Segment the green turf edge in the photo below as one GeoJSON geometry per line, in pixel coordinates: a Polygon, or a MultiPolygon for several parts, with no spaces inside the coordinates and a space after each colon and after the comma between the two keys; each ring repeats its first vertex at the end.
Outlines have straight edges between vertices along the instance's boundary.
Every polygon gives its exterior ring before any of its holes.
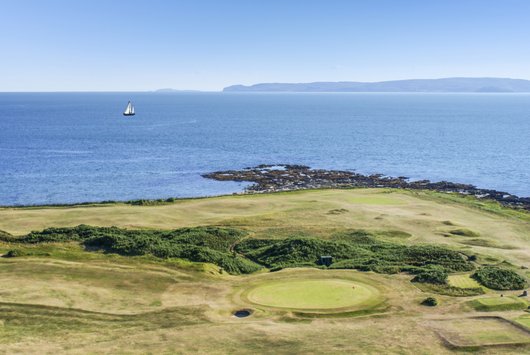
{"type": "MultiPolygon", "coordinates": [[[[243,302],[269,311],[282,312],[290,312],[294,315],[304,317],[338,317],[336,316],[351,317],[360,316],[385,312],[389,310],[390,306],[386,303],[386,299],[380,289],[366,282],[358,280],[354,278],[343,277],[343,279],[368,285],[370,287],[376,288],[380,293],[378,302],[363,309],[355,309],[363,306],[362,305],[347,307],[328,309],[307,309],[269,306],[253,302],[248,298],[248,294],[254,289],[266,283],[271,283],[278,282],[278,280],[270,280],[259,282],[255,282],[249,285],[240,293],[239,297],[243,302]]],[[[299,278],[287,277],[284,280],[293,279],[297,280],[299,278]]],[[[324,278],[316,278],[320,280],[324,278]]]]}
{"type": "Polygon", "coordinates": [[[491,299],[494,297],[488,298],[481,298],[473,300],[467,302],[467,304],[477,311],[487,312],[494,311],[505,311],[520,310],[524,310],[528,308],[528,303],[524,300],[518,298],[514,296],[505,296],[505,298],[513,300],[513,302],[511,303],[491,305],[485,304],[481,302],[481,299],[491,299]]]}

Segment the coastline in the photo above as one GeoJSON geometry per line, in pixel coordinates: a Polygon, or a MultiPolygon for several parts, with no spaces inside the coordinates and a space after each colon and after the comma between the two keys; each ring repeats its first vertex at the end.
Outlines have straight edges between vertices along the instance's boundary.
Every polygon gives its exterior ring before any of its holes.
{"type": "Polygon", "coordinates": [[[99,206],[121,204],[136,206],[152,206],[170,204],[180,201],[204,199],[236,195],[257,194],[266,194],[304,190],[367,188],[389,188],[401,190],[422,190],[457,194],[463,196],[471,196],[481,200],[488,200],[497,202],[503,206],[517,210],[530,211],[530,197],[520,197],[506,192],[490,189],[478,188],[474,185],[457,183],[445,181],[435,182],[428,180],[409,181],[406,176],[391,177],[380,174],[365,175],[346,170],[313,169],[305,165],[285,164],[262,164],[255,167],[249,167],[239,170],[216,171],[202,174],[203,178],[219,181],[225,181],[246,182],[250,184],[242,190],[228,194],[189,197],[148,198],[129,200],[109,200],[72,203],[34,204],[18,205],[0,205],[0,208],[65,208],[99,206]]]}
{"type": "Polygon", "coordinates": [[[264,193],[310,189],[333,188],[388,188],[435,191],[445,193],[456,193],[461,195],[472,196],[478,199],[484,199],[493,200],[506,207],[530,211],[530,197],[521,197],[502,191],[479,188],[470,184],[455,183],[447,181],[433,182],[426,180],[410,181],[406,176],[390,177],[379,174],[366,175],[344,170],[335,170],[313,169],[307,166],[301,165],[278,164],[270,165],[263,164],[258,166],[237,170],[220,171],[204,174],[203,177],[222,181],[250,182],[254,183],[246,188],[246,193],[264,193]]]}

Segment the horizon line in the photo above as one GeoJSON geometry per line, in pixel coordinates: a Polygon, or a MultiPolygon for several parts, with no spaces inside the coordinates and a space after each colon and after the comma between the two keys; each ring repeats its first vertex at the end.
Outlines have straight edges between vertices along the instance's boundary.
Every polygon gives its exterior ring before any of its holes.
{"type": "MultiPolygon", "coordinates": [[[[492,79],[515,80],[530,81],[530,79],[526,79],[511,77],[479,76],[450,76],[448,77],[426,78],[392,79],[388,80],[368,81],[343,80],[335,81],[300,81],[296,82],[282,81],[270,81],[247,84],[230,84],[219,89],[215,90],[189,89],[180,89],[166,88],[139,90],[36,90],[13,90],[0,91],[0,93],[150,93],[191,93],[196,92],[209,93],[224,92],[223,90],[228,87],[235,86],[241,86],[250,87],[255,85],[268,84],[306,84],[329,83],[355,83],[370,84],[390,82],[409,81],[417,80],[418,81],[454,79],[492,79]]],[[[442,93],[465,93],[467,92],[450,91],[445,92],[439,92],[442,93]]],[[[392,91],[388,93],[399,93],[400,91],[392,91]]],[[[404,92],[413,93],[412,91],[401,91],[404,92]]],[[[417,93],[421,93],[423,91],[417,91],[417,93]]],[[[431,91],[426,93],[436,93],[431,91]]],[[[367,91],[366,93],[371,93],[371,91],[367,91]]],[[[357,92],[362,94],[362,91],[357,92]]],[[[504,93],[511,93],[509,92],[501,92],[504,93]]],[[[383,91],[378,93],[384,93],[383,91]]],[[[293,92],[297,91],[289,91],[293,92]]],[[[330,91],[322,91],[326,92],[330,91]]]]}

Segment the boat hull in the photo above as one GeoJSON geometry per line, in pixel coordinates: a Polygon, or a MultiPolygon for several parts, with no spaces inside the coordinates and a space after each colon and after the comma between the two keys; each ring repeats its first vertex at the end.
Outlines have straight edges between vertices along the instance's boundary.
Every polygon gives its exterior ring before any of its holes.
{"type": "Polygon", "coordinates": [[[124,116],[133,116],[136,114],[132,113],[123,113],[124,116]]]}

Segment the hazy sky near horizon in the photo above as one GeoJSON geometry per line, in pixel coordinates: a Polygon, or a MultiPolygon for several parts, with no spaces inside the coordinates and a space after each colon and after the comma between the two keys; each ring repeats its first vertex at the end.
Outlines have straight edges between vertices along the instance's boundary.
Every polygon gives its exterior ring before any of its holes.
{"type": "Polygon", "coordinates": [[[416,78],[433,78],[458,76],[530,78],[530,0],[454,0],[436,1],[414,0],[164,0],[32,0],[0,0],[0,91],[123,91],[152,90],[160,88],[219,90],[231,84],[251,84],[261,82],[372,81],[416,78]]]}

